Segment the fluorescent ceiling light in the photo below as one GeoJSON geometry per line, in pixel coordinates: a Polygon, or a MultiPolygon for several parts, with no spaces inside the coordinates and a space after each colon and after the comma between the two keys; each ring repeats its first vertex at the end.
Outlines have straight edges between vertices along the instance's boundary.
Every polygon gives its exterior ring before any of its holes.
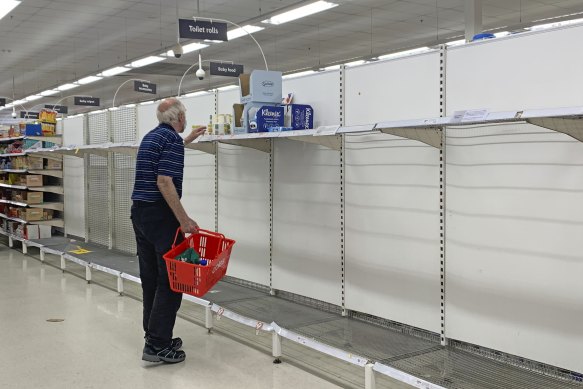
{"type": "Polygon", "coordinates": [[[331,66],[325,67],[321,70],[325,71],[338,70],[339,70],[341,65],[333,65],[331,66]]]}
{"type": "Polygon", "coordinates": [[[28,102],[37,100],[42,98],[44,96],[38,95],[33,95],[26,97],[24,100],[28,102]]]}
{"type": "Polygon", "coordinates": [[[237,85],[228,85],[226,86],[218,87],[217,90],[222,91],[230,90],[239,88],[239,86],[237,85]]]}
{"type": "Polygon", "coordinates": [[[102,77],[92,76],[88,76],[77,81],[78,84],[84,85],[92,83],[98,81],[102,79],[102,77]]]}
{"type": "Polygon", "coordinates": [[[128,71],[132,69],[127,67],[123,67],[119,66],[121,67],[115,67],[102,72],[103,73],[98,74],[98,76],[108,77],[117,75],[128,71]]]}
{"type": "Polygon", "coordinates": [[[289,74],[285,75],[281,78],[286,79],[287,79],[299,77],[316,73],[316,72],[312,70],[307,70],[309,71],[305,71],[289,74]]]}
{"type": "Polygon", "coordinates": [[[251,25],[247,25],[240,28],[239,28],[232,30],[227,33],[228,40],[232,40],[236,39],[245,35],[251,34],[266,29],[263,27],[255,26],[251,25]]]}
{"type": "Polygon", "coordinates": [[[183,54],[185,54],[208,47],[208,45],[204,44],[196,43],[193,43],[183,46],[183,54]]]}
{"type": "Polygon", "coordinates": [[[150,56],[139,60],[134,61],[128,65],[132,67],[136,68],[145,66],[165,60],[166,59],[158,56],[150,56]]]}
{"type": "Polygon", "coordinates": [[[451,47],[451,46],[455,46],[464,45],[466,43],[465,39],[459,39],[454,41],[446,42],[446,46],[451,47]]]}
{"type": "Polygon", "coordinates": [[[59,92],[59,91],[55,89],[56,90],[47,90],[40,93],[38,94],[44,97],[48,96],[52,96],[58,94],[59,92]]]}
{"type": "Polygon", "coordinates": [[[20,5],[22,1],[12,0],[2,0],[0,3],[0,19],[1,19],[9,13],[15,8],[19,5],[20,5]]]}
{"type": "Polygon", "coordinates": [[[93,115],[105,112],[107,112],[107,109],[101,109],[103,110],[98,110],[90,112],[89,111],[89,115],[93,115]]]}
{"type": "Polygon", "coordinates": [[[384,60],[394,58],[404,57],[405,56],[417,54],[425,52],[430,51],[429,47],[419,47],[421,48],[417,48],[400,52],[394,53],[389,54],[381,56],[378,57],[379,60],[384,60]]]}
{"type": "Polygon", "coordinates": [[[566,20],[558,22],[537,25],[531,26],[533,27],[528,28],[528,30],[535,31],[542,30],[550,28],[554,28],[561,27],[569,25],[578,24],[583,22],[583,21],[582,17],[578,19],[566,20]]]}
{"type": "Polygon", "coordinates": [[[149,105],[154,103],[154,100],[152,100],[148,101],[140,102],[139,105],[149,105]]]}
{"type": "Polygon", "coordinates": [[[17,100],[12,102],[11,105],[14,106],[22,104],[26,102],[23,98],[22,100],[17,100]]]}
{"type": "Polygon", "coordinates": [[[77,87],[80,86],[80,85],[72,83],[68,83],[60,86],[56,88],[59,91],[64,91],[72,89],[77,87]]]}
{"type": "Polygon", "coordinates": [[[204,91],[199,91],[190,93],[184,95],[184,97],[192,97],[204,95],[206,95],[210,92],[204,91]]]}
{"type": "Polygon", "coordinates": [[[503,37],[511,35],[510,32],[506,31],[502,31],[500,32],[494,33],[494,36],[497,38],[503,37]]]}
{"type": "Polygon", "coordinates": [[[358,66],[363,64],[366,62],[363,60],[359,60],[351,62],[345,64],[346,67],[358,66]]]}
{"type": "Polygon", "coordinates": [[[131,108],[136,106],[136,104],[135,104],[131,103],[133,104],[128,104],[121,106],[124,108],[131,108]]]}
{"type": "MultiPolygon", "coordinates": [[[[182,47],[183,49],[183,54],[185,54],[198,50],[208,47],[208,45],[199,43],[192,43],[182,47]]],[[[174,58],[174,54],[173,50],[170,50],[165,53],[160,54],[162,55],[166,55],[166,56],[174,58]]]]}
{"type": "Polygon", "coordinates": [[[270,18],[262,21],[262,23],[265,23],[277,25],[281,24],[301,18],[314,14],[315,14],[335,7],[339,5],[330,2],[324,1],[317,1],[317,2],[304,6],[273,16],[270,18]]]}

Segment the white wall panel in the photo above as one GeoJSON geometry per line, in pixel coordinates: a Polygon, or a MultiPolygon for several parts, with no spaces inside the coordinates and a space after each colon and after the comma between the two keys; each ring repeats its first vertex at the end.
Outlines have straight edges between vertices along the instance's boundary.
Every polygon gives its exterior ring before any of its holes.
{"type": "Polygon", "coordinates": [[[576,44],[583,34],[583,26],[512,36],[449,49],[447,56],[447,112],[450,114],[457,110],[484,108],[492,111],[534,109],[583,105],[583,96],[575,85],[581,85],[583,81],[583,54],[576,44]]]}
{"type": "Polygon", "coordinates": [[[371,314],[435,332],[440,332],[440,269],[439,150],[419,142],[383,134],[346,136],[346,308],[371,314]]]}
{"type": "MultiPolygon", "coordinates": [[[[393,60],[374,63],[346,69],[346,109],[345,122],[347,126],[374,123],[382,121],[401,120],[439,116],[440,83],[439,72],[440,68],[438,51],[393,60]]],[[[329,93],[330,98],[334,98],[335,93],[329,93]]]]}
{"type": "Polygon", "coordinates": [[[239,88],[223,91],[219,91],[218,96],[218,113],[223,114],[233,114],[233,104],[240,103],[240,92],[239,88]]]}
{"type": "Polygon", "coordinates": [[[583,207],[581,200],[583,193],[583,144],[565,135],[528,125],[510,125],[448,130],[447,161],[446,277],[447,283],[446,308],[446,336],[577,371],[583,371],[583,284],[580,279],[583,272],[583,207]]]}
{"type": "MultiPolygon", "coordinates": [[[[65,230],[65,234],[85,238],[85,178],[84,159],[76,157],[64,156],[63,161],[63,171],[65,230]]],[[[84,145],[84,128],[85,116],[63,119],[63,145],[84,145]]]]}
{"type": "Polygon", "coordinates": [[[156,116],[157,102],[152,104],[144,105],[138,105],[137,110],[138,136],[139,143],[147,133],[153,129],[158,125],[158,121],[156,116]]]}
{"type": "Polygon", "coordinates": [[[228,145],[219,145],[219,231],[230,238],[236,240],[228,270],[228,275],[244,279],[264,285],[269,285],[269,154],[246,148],[228,145]]]}
{"type": "MultiPolygon", "coordinates": [[[[202,228],[209,230],[214,230],[215,222],[215,156],[195,150],[185,149],[185,164],[182,203],[190,217],[194,219],[202,228]]],[[[213,114],[215,109],[214,94],[210,93],[206,95],[190,97],[185,97],[181,99],[187,110],[187,115],[188,127],[183,136],[191,132],[192,126],[202,125],[206,126],[209,120],[209,115],[213,114]]]]}
{"type": "Polygon", "coordinates": [[[215,105],[213,92],[206,95],[190,97],[180,97],[187,110],[186,116],[188,129],[185,131],[185,135],[188,134],[192,127],[193,126],[201,125],[206,126],[209,121],[209,115],[214,114],[215,105]]]}
{"type": "Polygon", "coordinates": [[[286,291],[335,304],[341,305],[340,200],[340,156],[338,151],[327,149],[317,145],[288,140],[278,140],[275,144],[274,201],[273,288],[286,291]]]}
{"type": "Polygon", "coordinates": [[[324,125],[334,125],[340,123],[340,71],[331,71],[329,72],[319,73],[302,77],[283,80],[282,90],[284,96],[293,91],[294,96],[294,103],[311,105],[314,110],[314,128],[324,125]]]}

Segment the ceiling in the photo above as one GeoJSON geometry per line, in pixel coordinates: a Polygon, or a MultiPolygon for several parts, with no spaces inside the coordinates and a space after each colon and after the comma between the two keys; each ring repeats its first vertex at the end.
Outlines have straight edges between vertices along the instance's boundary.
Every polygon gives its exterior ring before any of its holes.
{"type": "MultiPolygon", "coordinates": [[[[58,86],[149,55],[158,55],[176,44],[177,19],[196,16],[227,19],[241,25],[250,24],[266,26],[265,30],[253,34],[265,53],[270,70],[287,72],[347,61],[351,59],[384,54],[411,47],[441,43],[464,34],[464,0],[330,0],[340,5],[333,9],[277,26],[261,24],[263,20],[283,10],[313,2],[293,0],[23,0],[22,4],[0,21],[0,96],[12,98],[14,81],[14,96],[18,99],[58,86]]],[[[116,90],[126,80],[136,78],[148,80],[158,85],[158,97],[176,95],[180,78],[189,66],[197,62],[197,51],[141,68],[54,96],[23,104],[27,110],[43,104],[52,104],[70,94],[101,97],[102,107],[110,107],[116,90]]],[[[583,0],[482,0],[484,29],[512,29],[535,23],[539,20],[583,12],[583,0]]],[[[201,51],[203,59],[231,61],[244,65],[247,71],[265,68],[258,47],[247,35],[232,41],[211,45],[201,51]]],[[[184,80],[183,92],[209,89],[234,82],[232,78],[213,76],[200,81],[194,76],[195,67],[184,80]]],[[[120,89],[115,105],[151,99],[155,96],[135,93],[130,85],[120,89]]],[[[88,111],[83,107],[74,107],[72,102],[65,98],[62,104],[70,106],[70,113],[88,111]]],[[[10,109],[0,110],[0,123],[9,121],[10,109]]],[[[192,43],[181,39],[182,44],[192,43]]]]}

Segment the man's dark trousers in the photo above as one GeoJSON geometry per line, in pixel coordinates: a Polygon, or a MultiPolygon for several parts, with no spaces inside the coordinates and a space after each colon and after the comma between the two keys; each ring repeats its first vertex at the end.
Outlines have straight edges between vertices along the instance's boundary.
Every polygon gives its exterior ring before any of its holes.
{"type": "MultiPolygon", "coordinates": [[[[156,347],[165,347],[170,345],[173,329],[176,319],[177,312],[180,307],[182,299],[182,293],[177,293],[170,290],[166,266],[163,255],[171,249],[179,224],[172,211],[165,201],[152,202],[134,201],[131,211],[132,222],[136,237],[137,249],[143,294],[143,326],[147,342],[156,347]]],[[[178,242],[183,239],[180,235],[178,242]]]]}

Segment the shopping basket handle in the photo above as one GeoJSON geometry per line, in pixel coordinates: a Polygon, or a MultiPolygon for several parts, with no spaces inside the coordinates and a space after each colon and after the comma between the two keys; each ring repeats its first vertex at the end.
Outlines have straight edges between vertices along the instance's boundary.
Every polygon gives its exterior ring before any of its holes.
{"type": "Polygon", "coordinates": [[[199,234],[201,232],[207,235],[210,235],[219,237],[223,239],[225,239],[225,237],[224,235],[220,233],[199,228],[198,230],[199,234]]]}
{"type": "MultiPolygon", "coordinates": [[[[176,247],[176,243],[179,233],[181,232],[181,228],[179,227],[178,227],[175,237],[175,238],[172,245],[172,249],[174,249],[176,247]]],[[[184,234],[183,235],[184,237],[184,234]]]]}

